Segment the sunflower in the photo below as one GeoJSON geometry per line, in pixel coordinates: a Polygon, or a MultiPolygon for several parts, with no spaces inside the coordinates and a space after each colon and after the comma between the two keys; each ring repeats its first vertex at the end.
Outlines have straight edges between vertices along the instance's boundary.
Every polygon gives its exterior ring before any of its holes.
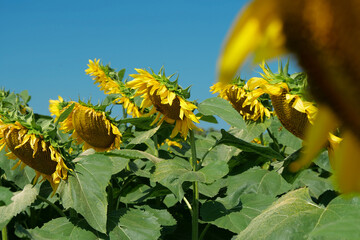
{"type": "Polygon", "coordinates": [[[192,130],[202,130],[195,126],[194,122],[199,123],[199,119],[193,112],[197,107],[192,103],[186,100],[189,96],[188,88],[184,90],[177,84],[177,80],[173,82],[170,81],[171,76],[166,78],[164,71],[160,70],[159,74],[150,73],[143,69],[134,69],[139,73],[137,74],[129,75],[135,79],[126,83],[127,87],[137,90],[135,96],[140,96],[144,99],[141,104],[141,108],[151,108],[147,115],[150,116],[154,114],[157,115],[155,119],[151,124],[152,125],[156,123],[159,125],[164,121],[170,124],[176,124],[171,134],[171,138],[175,137],[179,132],[183,138],[186,139],[188,134],[189,129],[192,130]]]}
{"type": "Polygon", "coordinates": [[[219,97],[229,101],[236,110],[242,115],[245,120],[257,121],[260,117],[262,122],[264,114],[269,118],[271,114],[268,108],[263,105],[260,99],[252,97],[248,88],[245,84],[245,81],[237,77],[230,83],[226,84],[219,82],[210,87],[210,91],[214,93],[219,92],[219,97]],[[249,101],[249,97],[253,98],[249,101]]]}
{"type": "MultiPolygon", "coordinates": [[[[303,93],[306,86],[306,75],[297,74],[297,79],[292,78],[287,72],[288,64],[277,74],[273,73],[264,62],[260,65],[264,73],[261,74],[263,78],[252,78],[247,82],[247,86],[253,96],[248,98],[250,102],[252,98],[257,98],[263,94],[267,94],[270,96],[271,102],[275,112],[283,126],[290,132],[299,138],[304,139],[305,132],[308,126],[313,123],[317,112],[317,108],[313,102],[307,101],[304,98],[303,93]],[[294,88],[290,89],[289,85],[294,88]]],[[[280,62],[280,70],[282,65],[280,62]]]]}
{"type": "Polygon", "coordinates": [[[89,68],[85,70],[86,74],[91,75],[95,81],[94,84],[98,84],[101,90],[106,94],[116,94],[121,95],[112,101],[116,104],[122,104],[126,110],[127,114],[131,115],[134,117],[140,117],[141,113],[139,109],[134,100],[134,91],[126,87],[122,80],[122,76],[125,70],[118,72],[121,74],[115,74],[115,71],[107,65],[107,66],[100,65],[100,60],[93,59],[95,61],[89,60],[88,68],[89,68]]]}
{"type": "MultiPolygon", "coordinates": [[[[328,135],[339,126],[343,126],[343,140],[339,145],[339,151],[346,149],[352,153],[352,159],[359,161],[360,154],[356,154],[360,148],[360,107],[358,98],[360,93],[360,73],[359,69],[360,59],[360,48],[358,43],[360,39],[360,31],[353,31],[360,27],[360,19],[358,15],[360,5],[357,0],[342,1],[330,0],[254,0],[240,13],[228,35],[221,55],[218,62],[218,73],[220,82],[229,82],[239,67],[251,53],[255,53],[255,61],[273,57],[288,51],[296,54],[300,64],[307,72],[310,89],[318,104],[318,113],[313,125],[309,127],[305,135],[307,143],[306,154],[294,166],[293,170],[297,170],[311,162],[318,153],[328,142],[328,135]]],[[[353,191],[360,192],[360,178],[353,174],[342,174],[338,181],[346,182],[349,186],[341,185],[341,191],[348,193],[353,191]]],[[[347,162],[346,154],[337,154],[335,149],[334,155],[340,163],[334,164],[339,166],[343,162],[347,162]]],[[[348,172],[355,169],[347,165],[348,172]]],[[[341,170],[334,168],[336,172],[341,170]]],[[[360,167],[356,170],[360,171],[360,167]]]]}
{"type": "Polygon", "coordinates": [[[64,121],[60,123],[61,127],[60,129],[66,132],[72,132],[72,138],[76,139],[79,144],[84,143],[84,150],[91,148],[95,149],[97,151],[106,151],[120,148],[121,140],[122,136],[118,128],[114,125],[105,112],[100,110],[96,110],[92,107],[83,105],[79,103],[73,102],[74,108],[64,121]]]}
{"type": "Polygon", "coordinates": [[[55,192],[62,178],[64,181],[67,177],[68,168],[65,164],[61,155],[53,145],[49,141],[45,141],[43,136],[30,133],[28,129],[18,122],[10,123],[6,123],[0,120],[0,152],[4,147],[7,152],[8,159],[19,159],[13,168],[14,169],[21,164],[21,168],[28,166],[35,170],[36,174],[34,181],[34,185],[40,176],[49,181],[55,194],[55,192]]]}

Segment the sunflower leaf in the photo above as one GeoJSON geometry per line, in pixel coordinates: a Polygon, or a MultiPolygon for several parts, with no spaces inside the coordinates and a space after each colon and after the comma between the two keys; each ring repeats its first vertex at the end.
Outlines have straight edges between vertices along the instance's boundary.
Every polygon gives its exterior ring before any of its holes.
{"type": "Polygon", "coordinates": [[[29,184],[25,186],[23,190],[15,193],[11,199],[12,201],[9,205],[3,206],[0,207],[0,229],[3,229],[12,218],[18,214],[23,211],[35,201],[36,197],[38,194],[38,188],[33,188],[32,184],[29,184]]]}
{"type": "Polygon", "coordinates": [[[90,231],[86,230],[86,229],[81,222],[74,224],[64,217],[60,217],[62,218],[57,218],[50,221],[44,224],[41,228],[27,229],[25,233],[28,238],[42,240],[47,240],[52,239],[50,240],[77,239],[85,239],[90,240],[94,239],[99,239],[95,234],[90,231]]]}
{"type": "Polygon", "coordinates": [[[84,216],[84,217],[91,227],[103,233],[106,233],[107,196],[105,191],[111,176],[114,171],[111,159],[100,154],[87,155],[89,156],[80,157],[76,164],[73,172],[69,176],[67,181],[62,181],[58,191],[63,202],[63,206],[66,208],[72,208],[84,216]]]}
{"type": "Polygon", "coordinates": [[[239,113],[233,108],[229,102],[225,100],[218,97],[213,97],[215,98],[210,98],[205,100],[199,104],[198,109],[199,112],[204,115],[214,115],[218,116],[232,126],[241,129],[246,128],[246,126],[245,122],[239,113]]]}
{"type": "Polygon", "coordinates": [[[158,125],[160,126],[154,128],[147,131],[141,132],[136,132],[135,138],[132,139],[129,144],[139,144],[144,142],[150,138],[157,132],[161,125],[158,125]]]}
{"type": "Polygon", "coordinates": [[[271,148],[266,146],[258,145],[260,144],[251,143],[244,141],[241,139],[235,137],[224,130],[222,129],[221,131],[222,137],[217,143],[217,145],[221,144],[225,144],[225,145],[237,147],[242,150],[248,152],[253,152],[258,154],[264,157],[272,159],[274,158],[279,160],[283,160],[284,158],[281,154],[275,151],[271,148]]]}
{"type": "Polygon", "coordinates": [[[4,205],[9,205],[12,201],[11,199],[13,195],[13,192],[10,191],[10,189],[0,186],[0,207],[4,205]]]}
{"type": "Polygon", "coordinates": [[[160,235],[161,226],[156,216],[151,212],[147,211],[143,211],[139,209],[122,209],[111,213],[108,218],[108,230],[110,239],[117,239],[130,240],[143,239],[154,240],[159,239],[160,235]]]}

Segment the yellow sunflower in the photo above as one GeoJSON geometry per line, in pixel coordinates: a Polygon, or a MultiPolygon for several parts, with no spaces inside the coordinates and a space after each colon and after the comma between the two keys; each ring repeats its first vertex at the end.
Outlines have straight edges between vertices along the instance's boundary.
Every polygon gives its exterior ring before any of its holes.
{"type": "Polygon", "coordinates": [[[159,74],[150,73],[143,69],[134,69],[139,73],[137,74],[129,75],[135,79],[126,83],[127,87],[137,90],[135,96],[140,96],[144,99],[141,104],[141,108],[151,108],[149,113],[146,115],[150,116],[154,114],[158,114],[152,124],[152,125],[158,122],[157,125],[160,125],[164,121],[171,124],[176,124],[171,134],[171,138],[175,137],[179,132],[184,139],[186,139],[189,130],[202,130],[195,126],[194,122],[199,123],[199,119],[193,112],[197,107],[192,103],[185,99],[189,97],[189,92],[180,88],[177,83],[177,81],[171,82],[169,78],[165,76],[164,72],[160,72],[159,74]]]}
{"type": "MultiPolygon", "coordinates": [[[[254,53],[256,61],[276,56],[287,51],[295,53],[301,66],[307,71],[310,89],[319,104],[319,110],[313,125],[309,127],[305,135],[307,143],[306,153],[299,162],[293,164],[295,170],[308,164],[328,142],[329,133],[338,127],[343,126],[343,140],[339,145],[339,155],[334,151],[335,172],[348,170],[360,172],[360,166],[358,168],[360,143],[360,107],[358,98],[360,94],[360,74],[359,67],[360,61],[359,48],[360,31],[353,31],[360,28],[360,19],[358,15],[360,4],[357,0],[342,1],[330,0],[254,0],[239,14],[228,34],[223,50],[218,62],[218,73],[220,82],[229,82],[239,67],[250,54],[254,53]],[[350,158],[354,167],[349,164],[350,158]],[[347,154],[341,149],[347,149],[347,154]],[[347,160],[345,156],[352,156],[347,160]]],[[[340,185],[340,190],[346,193],[354,191],[360,193],[360,174],[340,174],[338,181],[346,184],[340,185]]]]}
{"type": "Polygon", "coordinates": [[[66,119],[61,123],[61,130],[72,133],[72,138],[76,139],[79,144],[84,143],[84,150],[91,148],[95,149],[97,151],[106,151],[120,148],[121,140],[122,136],[118,128],[110,121],[105,112],[96,110],[91,107],[85,106],[78,103],[72,103],[76,105],[66,119]]]}
{"type": "Polygon", "coordinates": [[[249,90],[244,81],[239,78],[235,78],[231,83],[227,84],[220,82],[216,83],[210,87],[210,91],[214,93],[219,93],[219,97],[229,101],[236,110],[242,115],[245,120],[257,121],[260,117],[262,122],[264,114],[269,118],[271,114],[268,108],[265,107],[258,98],[253,98],[249,90]],[[251,101],[248,100],[251,98],[251,101]]]}
{"type": "Polygon", "coordinates": [[[113,102],[116,104],[122,104],[126,110],[127,114],[131,115],[134,117],[140,117],[141,113],[137,105],[135,104],[133,91],[127,88],[123,82],[119,79],[114,80],[113,78],[118,78],[119,75],[114,73],[116,72],[108,66],[104,66],[100,64],[100,60],[93,59],[95,61],[89,60],[88,68],[89,68],[85,70],[86,74],[91,75],[95,81],[94,84],[98,83],[98,85],[102,91],[106,94],[120,94],[120,97],[117,97],[113,102]],[[109,77],[111,72],[113,77],[109,77]]]}
{"type": "Polygon", "coordinates": [[[18,122],[12,123],[5,123],[0,120],[0,152],[4,147],[7,152],[8,159],[19,159],[13,168],[14,169],[21,164],[21,168],[28,166],[35,170],[36,174],[34,181],[35,184],[40,176],[49,181],[55,193],[61,179],[67,179],[67,173],[69,169],[67,168],[61,155],[49,142],[45,141],[43,137],[30,133],[29,130],[18,122]]]}

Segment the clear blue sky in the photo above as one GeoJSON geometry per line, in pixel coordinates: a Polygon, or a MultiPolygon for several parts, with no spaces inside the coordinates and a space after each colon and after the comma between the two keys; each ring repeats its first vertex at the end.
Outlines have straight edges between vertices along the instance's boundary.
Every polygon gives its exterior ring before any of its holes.
{"type": "MultiPolygon", "coordinates": [[[[125,67],[127,75],[135,72],[134,68],[151,68],[157,71],[164,64],[167,74],[179,73],[179,84],[185,88],[191,84],[191,99],[200,102],[215,95],[209,94],[209,88],[215,81],[215,66],[222,44],[227,32],[238,12],[249,1],[239,0],[218,1],[214,0],[188,1],[70,1],[48,1],[43,0],[33,1],[20,1],[0,0],[0,27],[1,31],[0,50],[0,87],[16,92],[27,90],[32,97],[30,104],[34,111],[41,114],[49,114],[48,109],[49,99],[57,99],[58,94],[66,99],[87,99],[91,97],[93,101],[102,100],[104,96],[85,73],[89,59],[99,58],[105,64],[110,63],[112,67],[118,70],[125,67]]],[[[242,78],[250,78],[254,72],[250,69],[246,69],[242,71],[242,78]]],[[[223,122],[216,126],[201,123],[202,127],[229,127],[223,122]]]]}

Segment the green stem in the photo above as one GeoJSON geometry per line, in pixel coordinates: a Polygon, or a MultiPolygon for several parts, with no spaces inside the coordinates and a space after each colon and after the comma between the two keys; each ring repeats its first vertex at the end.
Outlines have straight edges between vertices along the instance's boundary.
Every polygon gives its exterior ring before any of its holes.
{"type": "Polygon", "coordinates": [[[154,146],[155,144],[156,157],[159,157],[159,153],[158,138],[156,132],[153,136],[154,146]]]}
{"type": "MultiPolygon", "coordinates": [[[[198,182],[194,180],[193,185],[193,197],[192,216],[192,240],[198,240],[198,227],[199,207],[199,195],[198,182]]],[[[198,169],[197,159],[196,154],[196,150],[194,133],[191,129],[190,132],[190,137],[191,151],[192,155],[190,163],[191,163],[193,171],[197,171],[198,169]]]]}
{"type": "Polygon", "coordinates": [[[66,216],[62,210],[53,203],[48,200],[45,198],[39,195],[37,195],[37,198],[40,200],[45,202],[55,209],[62,217],[66,217],[66,216]]]}
{"type": "Polygon", "coordinates": [[[6,225],[2,230],[2,240],[8,240],[7,227],[6,225]]]}
{"type": "Polygon", "coordinates": [[[123,113],[123,117],[124,119],[127,118],[127,112],[125,108],[124,107],[123,105],[122,109],[123,113]]]}
{"type": "Polygon", "coordinates": [[[199,239],[200,240],[202,240],[204,237],[207,231],[211,225],[212,224],[208,223],[201,233],[199,239]]]}

